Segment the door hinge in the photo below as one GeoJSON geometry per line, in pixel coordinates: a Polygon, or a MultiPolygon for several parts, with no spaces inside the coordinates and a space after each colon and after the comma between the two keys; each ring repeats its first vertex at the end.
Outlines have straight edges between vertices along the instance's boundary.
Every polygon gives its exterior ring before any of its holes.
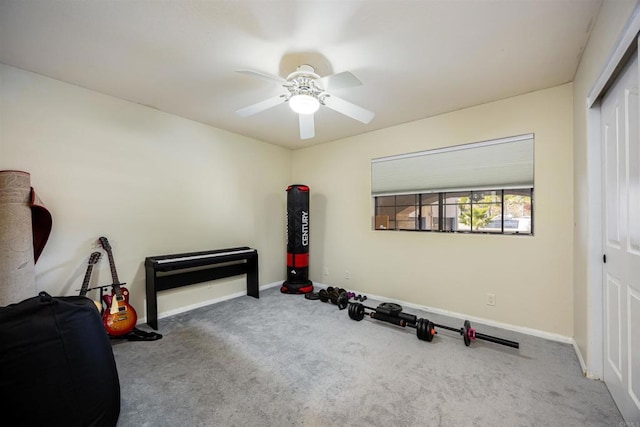
{"type": "Polygon", "coordinates": [[[606,254],[603,254],[603,262],[606,263],[607,261],[607,259],[606,254]]]}

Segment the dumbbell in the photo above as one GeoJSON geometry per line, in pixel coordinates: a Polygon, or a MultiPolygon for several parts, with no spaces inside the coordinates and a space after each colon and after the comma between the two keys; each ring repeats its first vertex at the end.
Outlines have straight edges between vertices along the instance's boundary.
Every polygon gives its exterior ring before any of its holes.
{"type": "Polygon", "coordinates": [[[400,305],[392,303],[382,303],[376,308],[369,307],[359,303],[350,303],[348,313],[350,318],[357,321],[361,321],[366,314],[368,314],[371,318],[389,323],[403,327],[410,327],[415,328],[418,339],[429,342],[431,342],[436,333],[434,323],[424,318],[418,318],[414,315],[403,313],[400,305]],[[366,313],[365,309],[371,312],[366,313]]]}
{"type": "Polygon", "coordinates": [[[330,301],[334,304],[337,305],[340,310],[347,308],[349,301],[348,293],[342,288],[337,288],[329,287],[326,290],[322,289],[318,292],[321,301],[324,302],[330,301]]]}
{"type": "Polygon", "coordinates": [[[350,300],[352,298],[357,301],[361,301],[364,302],[367,298],[367,296],[365,295],[357,294],[354,292],[348,291],[347,293],[350,300]]]}

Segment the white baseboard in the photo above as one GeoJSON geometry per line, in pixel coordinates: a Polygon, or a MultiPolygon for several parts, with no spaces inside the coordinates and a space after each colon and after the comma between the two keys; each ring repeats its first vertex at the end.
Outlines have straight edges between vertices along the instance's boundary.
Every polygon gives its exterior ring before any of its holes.
{"type": "Polygon", "coordinates": [[[585,377],[589,377],[588,372],[587,366],[582,355],[582,354],[576,341],[572,337],[572,344],[575,352],[579,361],[583,374],[585,377]]]}
{"type": "MultiPolygon", "coordinates": [[[[241,291],[220,297],[203,301],[193,304],[175,309],[165,311],[158,313],[158,319],[164,318],[190,311],[199,308],[214,304],[247,295],[245,291],[241,291]]],[[[281,285],[283,281],[279,281],[265,285],[259,286],[259,290],[266,290],[281,285]]],[[[146,323],[146,316],[142,318],[138,318],[137,324],[142,324],[146,323]]]]}
{"type": "MultiPolygon", "coordinates": [[[[478,317],[470,316],[460,313],[412,303],[404,301],[370,294],[366,294],[368,298],[373,300],[397,303],[405,307],[416,309],[460,319],[461,320],[467,320],[489,326],[520,333],[567,344],[572,344],[576,348],[575,342],[573,338],[554,333],[521,326],[517,326],[478,317]]],[[[328,286],[320,283],[313,284],[321,288],[328,286]]],[[[580,354],[579,359],[581,360],[581,364],[585,364],[580,354]]],[[[352,292],[361,293],[356,291],[352,292]]]]}
{"type": "MultiPolygon", "coordinates": [[[[470,316],[460,313],[412,303],[405,301],[369,294],[367,294],[368,298],[373,300],[397,303],[403,306],[432,313],[470,321],[493,327],[499,328],[545,339],[572,345],[575,350],[583,372],[587,372],[586,365],[577,345],[574,338],[536,329],[508,324],[478,317],[470,316]]],[[[195,309],[247,295],[245,291],[239,292],[204,301],[194,304],[159,313],[159,319],[186,312],[195,309]]],[[[261,291],[282,285],[282,280],[265,285],[258,287],[261,291]]],[[[314,282],[314,287],[326,289],[329,285],[317,282],[314,282]]],[[[146,323],[146,318],[139,319],[137,324],[146,323]]]]}
{"type": "MultiPolygon", "coordinates": [[[[402,306],[424,311],[479,323],[486,325],[541,338],[553,341],[572,345],[578,359],[583,375],[591,379],[599,379],[598,377],[590,376],[583,356],[574,338],[565,336],[558,334],[526,327],[517,326],[509,324],[472,316],[468,316],[463,314],[437,308],[415,304],[409,302],[368,294],[368,298],[379,301],[393,302],[402,305],[402,306]]],[[[325,288],[328,286],[320,283],[313,283],[316,287],[325,288]]]]}

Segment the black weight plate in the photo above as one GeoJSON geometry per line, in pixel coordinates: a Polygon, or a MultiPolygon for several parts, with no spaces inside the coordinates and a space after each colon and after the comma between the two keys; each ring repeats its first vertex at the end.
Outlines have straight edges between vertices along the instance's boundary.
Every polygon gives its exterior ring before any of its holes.
{"type": "Polygon", "coordinates": [[[430,342],[432,341],[435,334],[435,326],[432,321],[428,321],[427,324],[427,328],[428,332],[426,336],[426,341],[430,342]]]}
{"type": "Polygon", "coordinates": [[[325,289],[321,289],[318,294],[319,295],[319,299],[323,302],[327,302],[329,298],[326,290],[325,289]]]}
{"type": "Polygon", "coordinates": [[[364,317],[365,313],[365,310],[363,305],[358,303],[351,303],[349,306],[348,313],[350,318],[357,321],[361,321],[364,317]]]}
{"type": "Polygon", "coordinates": [[[310,292],[305,294],[305,299],[313,300],[317,300],[321,298],[320,297],[318,293],[317,293],[310,292]]]}
{"type": "Polygon", "coordinates": [[[416,330],[417,338],[424,341],[427,340],[427,333],[428,335],[427,326],[427,322],[425,319],[419,318],[416,325],[416,330]]]}
{"type": "Polygon", "coordinates": [[[337,304],[338,296],[337,290],[338,289],[334,288],[332,290],[327,292],[329,300],[334,304],[337,304]]]}
{"type": "Polygon", "coordinates": [[[401,305],[393,303],[382,303],[378,305],[377,310],[381,312],[383,314],[387,314],[391,316],[397,316],[402,310],[403,309],[401,305]]]}
{"type": "Polygon", "coordinates": [[[433,339],[435,331],[433,322],[420,318],[417,322],[416,328],[418,339],[429,342],[431,342],[433,339]]]}
{"type": "Polygon", "coordinates": [[[354,315],[355,317],[354,309],[355,311],[354,305],[355,307],[355,303],[350,303],[348,309],[348,313],[349,317],[353,320],[355,320],[354,315]]]}
{"type": "Polygon", "coordinates": [[[337,299],[337,304],[339,309],[341,310],[346,309],[349,303],[349,298],[347,293],[345,292],[341,292],[343,293],[340,293],[337,299]]]}
{"type": "Polygon", "coordinates": [[[470,346],[471,339],[470,338],[469,333],[469,329],[471,329],[471,326],[469,321],[467,320],[464,321],[463,331],[463,335],[465,346],[470,346]]]}

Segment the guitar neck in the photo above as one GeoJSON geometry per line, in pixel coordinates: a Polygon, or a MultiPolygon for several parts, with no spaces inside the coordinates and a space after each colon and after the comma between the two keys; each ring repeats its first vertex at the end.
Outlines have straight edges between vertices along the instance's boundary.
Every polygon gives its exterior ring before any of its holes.
{"type": "Polygon", "coordinates": [[[120,295],[120,289],[119,285],[120,283],[116,269],[115,264],[113,257],[112,251],[108,250],[107,253],[109,261],[112,278],[113,282],[113,287],[115,292],[119,297],[120,295]]]}
{"type": "Polygon", "coordinates": [[[80,291],[79,295],[81,296],[85,296],[88,291],[88,287],[90,279],[92,273],[93,265],[89,264],[86,271],[80,291]]]}

